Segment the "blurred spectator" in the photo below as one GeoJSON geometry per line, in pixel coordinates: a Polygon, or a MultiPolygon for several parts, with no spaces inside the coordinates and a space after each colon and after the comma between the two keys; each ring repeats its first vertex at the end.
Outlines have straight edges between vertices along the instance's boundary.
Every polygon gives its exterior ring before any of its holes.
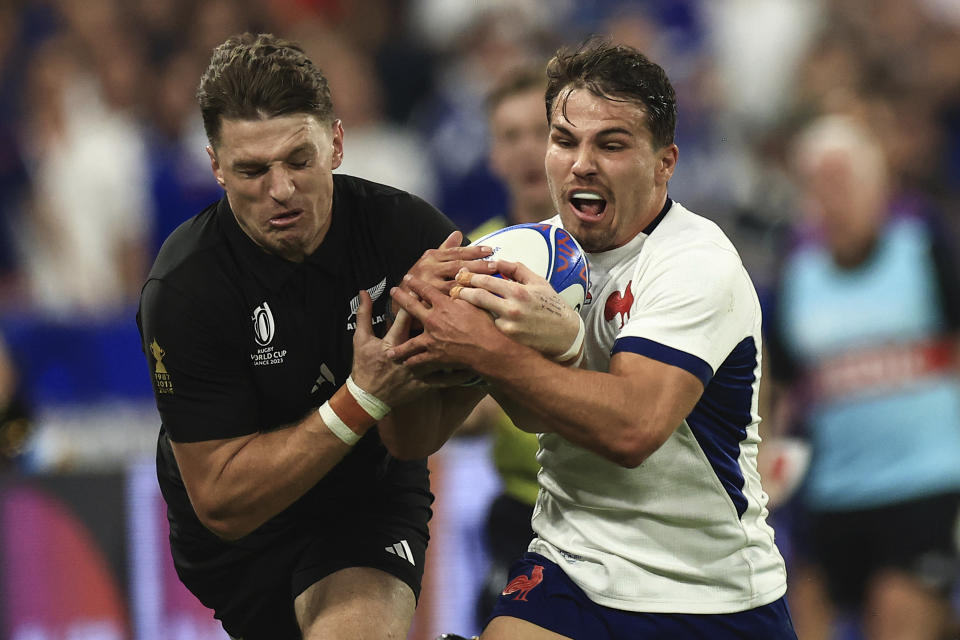
{"type": "Polygon", "coordinates": [[[232,34],[248,31],[255,33],[269,30],[267,11],[267,3],[259,3],[252,0],[206,0],[198,3],[188,3],[193,8],[188,24],[189,42],[194,54],[202,60],[208,59],[214,48],[232,34]]]}
{"type": "Polygon", "coordinates": [[[32,303],[41,311],[61,316],[75,312],[98,315],[111,313],[134,300],[145,273],[147,232],[149,227],[146,160],[143,136],[131,103],[138,93],[140,58],[132,41],[115,33],[103,33],[100,37],[113,41],[113,54],[101,59],[103,66],[88,66],[82,36],[57,38],[42,45],[31,62],[26,113],[30,144],[27,148],[33,191],[23,242],[26,271],[32,303]]]}
{"type": "Polygon", "coordinates": [[[553,216],[555,212],[548,190],[544,165],[546,142],[549,130],[546,118],[544,96],[546,78],[544,65],[531,65],[510,70],[503,75],[487,97],[486,104],[489,132],[489,168],[494,176],[503,183],[509,197],[505,210],[487,221],[471,234],[474,239],[508,225],[541,221],[553,216]]]}
{"type": "Polygon", "coordinates": [[[136,0],[130,3],[131,19],[142,40],[147,60],[153,65],[162,62],[182,48],[183,30],[188,13],[188,7],[185,0],[136,0]]]}
{"type": "Polygon", "coordinates": [[[960,156],[960,65],[955,64],[960,51],[960,26],[937,0],[866,0],[857,4],[831,0],[824,2],[821,31],[813,41],[800,65],[799,81],[794,88],[795,104],[783,115],[784,119],[847,108],[854,96],[869,96],[863,116],[880,137],[889,161],[891,177],[898,189],[919,189],[943,205],[955,208],[960,177],[957,167],[960,156]]]}
{"type": "Polygon", "coordinates": [[[705,21],[710,25],[710,47],[716,62],[727,110],[754,133],[760,133],[776,124],[788,104],[794,69],[805,53],[820,22],[820,0],[779,0],[775,2],[758,2],[751,0],[720,0],[716,2],[700,2],[705,21]]]}
{"type": "Polygon", "coordinates": [[[503,211],[507,205],[505,192],[498,180],[490,173],[487,163],[487,147],[488,135],[483,103],[484,98],[503,73],[517,66],[544,58],[542,50],[546,43],[543,26],[523,10],[524,2],[514,7],[497,6],[475,11],[475,20],[460,25],[456,37],[449,36],[442,39],[448,48],[443,51],[444,66],[440,69],[436,94],[425,103],[419,114],[419,121],[427,137],[430,151],[440,172],[441,192],[438,207],[463,228],[470,229],[479,225],[494,212],[503,211]]]}
{"type": "Polygon", "coordinates": [[[181,223],[222,196],[222,191],[213,178],[210,169],[209,158],[205,150],[207,143],[201,120],[197,112],[194,95],[198,78],[202,71],[202,63],[188,51],[178,51],[161,63],[154,81],[149,88],[152,97],[150,104],[152,108],[147,150],[151,205],[154,214],[150,246],[151,255],[155,255],[163,241],[181,223]]]}
{"type": "Polygon", "coordinates": [[[347,151],[337,172],[363,178],[411,192],[432,203],[436,202],[438,190],[436,176],[431,157],[423,152],[426,143],[412,130],[403,128],[384,119],[382,91],[372,57],[349,41],[317,24],[308,24],[295,31],[293,37],[303,44],[311,59],[323,61],[322,69],[329,82],[332,95],[336,96],[334,107],[337,116],[343,123],[347,151]]]}
{"type": "Polygon", "coordinates": [[[957,576],[955,528],[960,510],[960,374],[957,357],[957,333],[960,328],[960,280],[950,243],[925,201],[895,190],[881,143],[863,123],[849,116],[831,115],[817,120],[800,134],[796,146],[796,169],[806,214],[795,245],[786,255],[768,339],[775,381],[788,386],[794,421],[802,422],[812,444],[812,458],[801,497],[806,516],[796,536],[799,558],[792,570],[791,605],[798,636],[810,640],[830,638],[838,613],[857,613],[866,639],[943,639],[950,620],[949,597],[957,576]]]}
{"type": "Polygon", "coordinates": [[[483,28],[490,23],[505,20],[530,33],[559,30],[577,3],[570,0],[556,0],[550,3],[544,3],[537,0],[490,0],[480,3],[469,0],[412,0],[410,11],[412,24],[416,34],[427,41],[431,47],[439,51],[450,51],[458,48],[457,42],[462,40],[478,27],[483,28]]]}

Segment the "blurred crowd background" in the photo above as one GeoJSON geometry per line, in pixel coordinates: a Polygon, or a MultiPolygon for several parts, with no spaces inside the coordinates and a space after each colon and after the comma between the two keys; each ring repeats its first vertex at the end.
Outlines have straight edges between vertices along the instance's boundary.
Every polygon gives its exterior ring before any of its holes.
{"type": "MultiPolygon", "coordinates": [[[[158,423],[134,318],[140,288],[161,241],[178,225],[221,195],[209,168],[205,140],[193,93],[214,46],[238,31],[269,31],[300,42],[329,78],[336,112],[345,127],[345,163],[338,171],[404,187],[438,206],[466,231],[507,209],[507,194],[487,164],[488,132],[483,97],[503,73],[522,64],[544,64],[559,44],[574,44],[592,33],[637,47],[665,68],[679,94],[677,141],[681,155],[669,194],[692,210],[714,219],[736,243],[764,301],[776,285],[778,259],[788,231],[814,215],[799,179],[792,147],[799,131],[822,114],[843,114],[863,123],[878,140],[889,167],[890,193],[921,202],[945,221],[942,233],[950,237],[960,228],[960,2],[956,0],[0,0],[0,415],[9,426],[0,434],[0,490],[7,490],[7,507],[0,505],[0,637],[67,638],[68,613],[54,614],[25,596],[10,546],[32,525],[19,500],[55,496],[50,504],[79,502],[108,566],[117,576],[119,627],[90,616],[70,638],[212,637],[183,618],[176,634],[149,604],[166,592],[161,571],[135,547],[150,538],[130,516],[109,515],[113,499],[124,512],[137,513],[143,505],[128,496],[150,496],[150,466],[158,423]],[[118,527],[141,531],[136,537],[101,531],[95,522],[119,518],[118,527]]],[[[465,491],[446,499],[438,466],[438,525],[463,528],[491,491],[465,491]]],[[[437,464],[480,476],[490,464],[467,449],[456,458],[456,445],[437,464]]],[[[51,563],[34,529],[28,535],[39,558],[51,563]]],[[[468,628],[436,628],[420,622],[421,633],[465,632],[468,628]]],[[[449,612],[451,604],[436,603],[423,609],[449,612]]],[[[52,583],[37,583],[50,600],[52,583]]]]}

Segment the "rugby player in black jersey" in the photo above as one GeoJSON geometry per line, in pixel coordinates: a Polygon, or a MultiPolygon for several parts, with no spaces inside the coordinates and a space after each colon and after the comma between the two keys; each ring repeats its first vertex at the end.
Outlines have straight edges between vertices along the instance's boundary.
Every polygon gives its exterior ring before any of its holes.
{"type": "Polygon", "coordinates": [[[327,81],[298,45],[267,35],[233,36],[216,49],[198,89],[212,169],[226,196],[180,226],[164,243],[143,289],[138,320],[162,422],[157,451],[158,478],[169,512],[171,551],[180,580],[216,615],[233,638],[405,638],[420,589],[432,502],[425,460],[404,460],[404,425],[415,423],[445,432],[468,412],[482,392],[456,385],[472,376],[471,372],[417,378],[384,356],[386,350],[406,337],[410,318],[403,312],[390,327],[390,291],[409,271],[448,291],[462,262],[486,255],[485,249],[462,246],[462,237],[447,218],[419,198],[384,185],[333,173],[343,159],[344,129],[334,113],[327,81]]]}

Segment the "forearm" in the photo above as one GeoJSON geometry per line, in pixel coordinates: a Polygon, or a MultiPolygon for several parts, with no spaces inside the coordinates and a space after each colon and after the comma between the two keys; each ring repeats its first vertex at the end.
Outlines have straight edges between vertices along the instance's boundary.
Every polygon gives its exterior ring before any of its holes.
{"type": "Polygon", "coordinates": [[[619,352],[610,359],[609,374],[567,367],[548,359],[535,350],[512,339],[497,327],[486,312],[466,300],[452,299],[433,288],[411,279],[409,283],[417,297],[396,289],[391,292],[405,310],[423,323],[424,333],[387,351],[388,357],[402,361],[409,367],[459,366],[475,371],[493,384],[508,399],[526,408],[528,415],[512,415],[526,430],[534,430],[530,424],[536,420],[542,432],[555,432],[572,442],[623,466],[636,466],[666,441],[697,403],[703,391],[703,382],[690,371],[632,353],[619,352]]]}
{"type": "Polygon", "coordinates": [[[378,425],[381,437],[391,454],[398,459],[421,459],[437,451],[448,440],[478,402],[487,394],[481,387],[448,387],[430,391],[414,401],[394,408],[378,425]]]}
{"type": "Polygon", "coordinates": [[[217,508],[209,514],[211,522],[223,526],[229,537],[243,537],[289,506],[318,483],[351,449],[328,429],[316,411],[312,411],[303,421],[291,427],[257,435],[242,446],[224,464],[215,485],[212,502],[217,508]]]}
{"type": "Polygon", "coordinates": [[[550,427],[542,424],[544,418],[531,409],[516,401],[492,384],[490,387],[490,395],[494,398],[501,409],[509,416],[511,421],[516,428],[529,433],[539,433],[550,427]]]}
{"type": "Polygon", "coordinates": [[[510,367],[490,366],[472,362],[496,387],[496,396],[504,399],[503,408],[524,431],[554,433],[575,444],[623,466],[636,466],[660,446],[683,418],[677,419],[675,405],[662,394],[658,385],[644,386],[631,376],[623,376],[562,366],[527,348],[515,345],[509,359],[510,367]]]}
{"type": "Polygon", "coordinates": [[[318,411],[311,411],[302,421],[291,427],[229,439],[190,443],[171,443],[185,485],[199,519],[216,534],[228,539],[239,538],[251,532],[301,497],[335,466],[384,413],[365,406],[362,399],[352,392],[349,379],[318,411]]]}

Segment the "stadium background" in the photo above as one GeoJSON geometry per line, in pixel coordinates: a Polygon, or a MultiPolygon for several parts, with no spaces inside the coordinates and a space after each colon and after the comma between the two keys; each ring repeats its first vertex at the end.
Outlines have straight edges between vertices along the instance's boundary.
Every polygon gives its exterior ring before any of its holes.
{"type": "MultiPolygon", "coordinates": [[[[219,195],[207,162],[193,90],[213,46],[237,30],[269,31],[301,41],[330,78],[337,113],[344,121],[346,158],[341,171],[407,188],[436,204],[466,230],[503,211],[506,196],[485,167],[486,135],[482,96],[498,74],[524,60],[545,60],[556,47],[598,32],[638,47],[666,68],[678,91],[680,163],[670,195],[717,221],[734,238],[763,297],[771,287],[778,235],[802,210],[785,155],[793,132],[813,115],[832,110],[869,87],[869,110],[901,188],[923,194],[956,226],[960,219],[960,8],[956,0],[489,0],[205,0],[3,0],[0,4],[0,331],[33,426],[22,442],[7,441],[0,462],[0,637],[14,640],[223,639],[219,625],[180,587],[168,558],[163,505],[157,491],[152,460],[158,421],[134,322],[137,292],[158,245],[174,227],[219,195]]],[[[432,638],[443,631],[473,632],[472,597],[485,566],[478,528],[495,485],[483,435],[453,441],[431,461],[438,498],[425,592],[411,638],[432,638]]],[[[0,370],[0,400],[10,385],[0,370]]]]}

